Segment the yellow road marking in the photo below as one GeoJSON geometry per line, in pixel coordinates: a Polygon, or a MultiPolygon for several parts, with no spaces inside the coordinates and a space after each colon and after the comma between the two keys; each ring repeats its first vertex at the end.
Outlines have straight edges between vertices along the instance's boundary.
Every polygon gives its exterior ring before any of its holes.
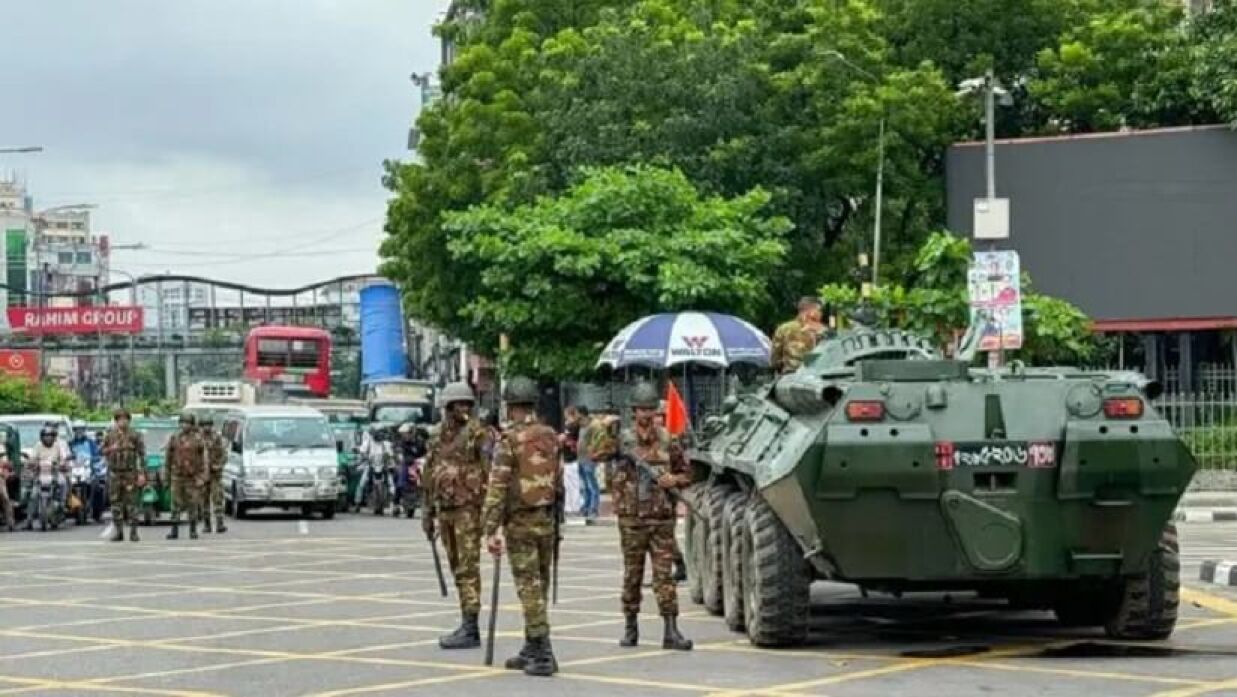
{"type": "Polygon", "coordinates": [[[13,676],[0,676],[0,681],[23,685],[27,688],[54,690],[89,690],[133,694],[158,695],[170,697],[221,697],[218,693],[198,691],[176,690],[99,685],[89,681],[53,680],[49,679],[29,678],[13,676]]]}
{"type": "Polygon", "coordinates": [[[1180,592],[1181,601],[1194,604],[1204,608],[1231,618],[1237,618],[1237,602],[1190,587],[1181,587],[1180,592]]]}

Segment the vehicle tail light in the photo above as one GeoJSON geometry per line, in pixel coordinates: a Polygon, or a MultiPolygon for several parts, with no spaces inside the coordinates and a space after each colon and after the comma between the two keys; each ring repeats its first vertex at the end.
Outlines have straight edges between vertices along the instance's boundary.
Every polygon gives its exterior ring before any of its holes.
{"type": "Polygon", "coordinates": [[[885,411],[883,402],[879,401],[852,401],[846,404],[846,414],[849,421],[858,422],[870,422],[883,420],[885,411]]]}
{"type": "Polygon", "coordinates": [[[1103,403],[1103,409],[1106,417],[1111,418],[1138,418],[1143,415],[1144,405],[1143,401],[1137,397],[1107,398],[1103,403]]]}

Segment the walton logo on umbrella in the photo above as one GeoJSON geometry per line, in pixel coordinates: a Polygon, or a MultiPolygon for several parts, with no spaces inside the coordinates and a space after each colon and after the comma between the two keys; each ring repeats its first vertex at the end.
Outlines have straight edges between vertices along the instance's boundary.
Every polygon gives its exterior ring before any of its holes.
{"type": "Polygon", "coordinates": [[[696,336],[679,336],[683,346],[671,346],[669,351],[671,356],[675,358],[724,358],[724,351],[719,347],[709,347],[710,337],[706,335],[698,335],[696,336]]]}

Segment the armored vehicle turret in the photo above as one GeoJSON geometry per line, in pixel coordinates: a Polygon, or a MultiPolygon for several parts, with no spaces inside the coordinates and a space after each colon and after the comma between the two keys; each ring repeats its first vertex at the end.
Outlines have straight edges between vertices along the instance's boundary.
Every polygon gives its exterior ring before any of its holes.
{"type": "Polygon", "coordinates": [[[1177,614],[1179,565],[1176,532],[1169,520],[1196,467],[1193,457],[1152,403],[1159,389],[1138,373],[1090,371],[1064,367],[975,369],[967,362],[943,358],[929,342],[902,331],[861,329],[822,341],[796,372],[781,377],[757,393],[728,401],[724,415],[710,420],[690,451],[697,480],[688,494],[696,513],[687,519],[687,549],[692,597],[762,646],[800,644],[807,636],[810,585],[815,579],[848,582],[874,592],[973,591],[1025,607],[1052,608],[1064,624],[1103,626],[1112,638],[1159,639],[1172,633],[1177,614]]]}

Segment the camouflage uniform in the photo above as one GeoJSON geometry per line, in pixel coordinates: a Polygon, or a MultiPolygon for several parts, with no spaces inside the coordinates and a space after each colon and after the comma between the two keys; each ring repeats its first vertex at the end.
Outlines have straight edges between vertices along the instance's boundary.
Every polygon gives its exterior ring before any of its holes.
{"type": "Polygon", "coordinates": [[[199,432],[193,429],[176,433],[168,441],[165,452],[166,466],[171,478],[172,500],[173,504],[172,519],[172,529],[168,535],[168,539],[176,539],[179,534],[179,523],[182,511],[186,512],[190,527],[190,538],[197,538],[197,523],[199,519],[203,493],[209,477],[205,460],[206,446],[199,432]]]}
{"type": "Polygon", "coordinates": [[[145,444],[139,433],[127,427],[125,429],[115,428],[108,431],[103,440],[102,451],[107,460],[108,468],[108,495],[111,503],[112,523],[115,529],[113,539],[118,541],[122,538],[125,521],[129,523],[131,541],[137,541],[137,526],[139,517],[141,489],[137,483],[145,471],[145,444]]]}
{"type": "Polygon", "coordinates": [[[824,331],[823,325],[805,323],[801,319],[797,318],[778,326],[772,340],[772,353],[771,362],[773,369],[782,374],[796,371],[801,365],[804,357],[816,346],[824,331]]]}
{"type": "Polygon", "coordinates": [[[212,508],[216,515],[215,531],[219,533],[227,532],[222,513],[224,504],[222,481],[222,474],[227,461],[228,446],[226,440],[221,433],[211,430],[202,430],[201,435],[205,444],[205,454],[208,479],[203,492],[203,499],[201,503],[201,519],[204,523],[204,530],[210,533],[212,529],[210,517],[212,508]]]}
{"type": "Polygon", "coordinates": [[[452,421],[447,417],[431,444],[422,475],[426,524],[436,519],[457,589],[461,610],[466,618],[475,618],[480,610],[481,580],[480,576],[481,512],[489,464],[481,452],[487,435],[485,428],[471,418],[461,424],[452,421]]]}
{"type": "Polygon", "coordinates": [[[618,451],[606,469],[606,481],[614,499],[615,512],[619,519],[620,538],[624,557],[624,576],[622,598],[622,610],[629,614],[639,613],[642,582],[646,555],[651,559],[653,570],[653,588],[661,615],[678,615],[677,592],[671,573],[674,552],[676,514],[674,503],[667,493],[649,476],[623,457],[630,456],[646,461],[658,474],[686,475],[688,469],[678,442],[663,429],[652,427],[644,430],[637,425],[624,431],[618,445],[618,451]]]}

